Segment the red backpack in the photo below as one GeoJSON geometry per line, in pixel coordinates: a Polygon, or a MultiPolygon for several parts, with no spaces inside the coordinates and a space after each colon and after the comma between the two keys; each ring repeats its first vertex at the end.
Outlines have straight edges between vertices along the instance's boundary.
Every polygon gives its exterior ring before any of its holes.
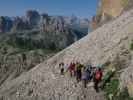
{"type": "Polygon", "coordinates": [[[98,70],[96,70],[95,77],[96,80],[100,80],[102,75],[102,72],[98,70]]]}

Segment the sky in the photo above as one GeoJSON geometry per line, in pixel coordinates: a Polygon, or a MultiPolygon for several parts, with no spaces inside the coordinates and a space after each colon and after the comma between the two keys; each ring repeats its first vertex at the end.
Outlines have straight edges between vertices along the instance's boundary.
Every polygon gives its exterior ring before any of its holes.
{"type": "Polygon", "coordinates": [[[21,16],[25,15],[25,11],[32,9],[35,10],[39,11],[41,13],[45,12],[49,14],[50,15],[56,15],[71,16],[73,14],[79,17],[88,18],[94,15],[95,15],[96,11],[97,3],[98,0],[0,0],[0,16],[21,16]]]}

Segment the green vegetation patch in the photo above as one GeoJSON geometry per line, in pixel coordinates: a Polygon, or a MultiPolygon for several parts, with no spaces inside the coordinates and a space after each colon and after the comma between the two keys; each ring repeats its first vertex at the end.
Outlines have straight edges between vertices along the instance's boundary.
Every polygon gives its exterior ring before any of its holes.
{"type": "Polygon", "coordinates": [[[103,76],[102,80],[101,85],[102,88],[105,93],[106,100],[133,100],[133,98],[130,97],[128,93],[128,90],[126,88],[122,90],[120,90],[119,85],[120,87],[119,74],[120,74],[119,72],[120,68],[119,70],[117,67],[122,64],[119,63],[122,63],[118,61],[117,63],[115,62],[111,63],[111,62],[104,63],[106,64],[103,65],[107,67],[104,67],[104,69],[106,72],[103,76]]]}
{"type": "Polygon", "coordinates": [[[117,79],[112,79],[110,82],[105,85],[104,89],[106,98],[108,99],[106,100],[110,100],[115,97],[116,97],[117,94],[119,90],[119,80],[117,79]]]}
{"type": "Polygon", "coordinates": [[[106,100],[133,100],[133,98],[130,97],[128,93],[128,90],[126,88],[121,91],[119,88],[120,83],[119,85],[119,80],[114,78],[115,79],[111,79],[109,83],[107,83],[105,87],[104,88],[104,89],[106,100]]]}

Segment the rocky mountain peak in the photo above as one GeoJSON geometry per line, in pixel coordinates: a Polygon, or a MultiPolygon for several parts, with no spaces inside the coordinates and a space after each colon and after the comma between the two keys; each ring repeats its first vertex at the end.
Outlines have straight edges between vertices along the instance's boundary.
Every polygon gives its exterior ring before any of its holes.
{"type": "Polygon", "coordinates": [[[29,24],[33,26],[38,24],[38,23],[40,19],[40,15],[37,11],[33,10],[30,10],[26,11],[26,17],[28,21],[29,24]]]}

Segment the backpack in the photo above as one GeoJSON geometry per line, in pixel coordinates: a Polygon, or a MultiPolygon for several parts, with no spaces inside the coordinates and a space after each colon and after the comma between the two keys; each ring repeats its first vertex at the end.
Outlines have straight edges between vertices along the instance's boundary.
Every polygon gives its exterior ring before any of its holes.
{"type": "Polygon", "coordinates": [[[77,64],[77,70],[81,70],[82,66],[81,64],[77,64]]]}
{"type": "Polygon", "coordinates": [[[85,69],[85,71],[90,73],[91,72],[91,68],[92,66],[91,65],[87,65],[85,69]]]}
{"type": "Polygon", "coordinates": [[[100,80],[101,78],[101,71],[97,70],[96,69],[95,78],[96,80],[100,80]]]}

